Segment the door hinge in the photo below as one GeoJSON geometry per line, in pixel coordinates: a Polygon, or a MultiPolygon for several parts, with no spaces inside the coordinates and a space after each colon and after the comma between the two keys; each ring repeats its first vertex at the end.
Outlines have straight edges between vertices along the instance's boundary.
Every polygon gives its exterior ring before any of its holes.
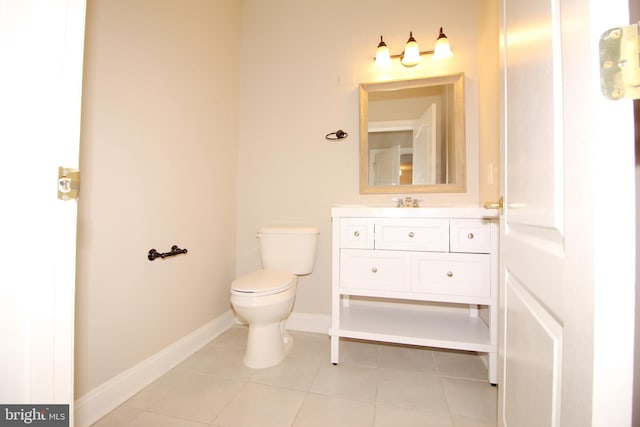
{"type": "Polygon", "coordinates": [[[606,98],[614,100],[623,98],[630,99],[640,99],[640,23],[611,29],[601,34],[599,45],[601,91],[606,98]]]}
{"type": "Polygon", "coordinates": [[[80,184],[80,171],[76,169],[59,167],[58,176],[58,199],[63,200],[77,200],[79,196],[80,184]]]}

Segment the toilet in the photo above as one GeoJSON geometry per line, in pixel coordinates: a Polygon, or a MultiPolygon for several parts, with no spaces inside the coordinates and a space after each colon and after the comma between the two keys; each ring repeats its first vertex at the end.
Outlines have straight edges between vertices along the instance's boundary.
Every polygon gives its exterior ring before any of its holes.
{"type": "Polygon", "coordinates": [[[312,272],[314,266],[319,230],[315,227],[262,227],[258,232],[259,246],[263,269],[241,276],[231,283],[231,304],[238,316],[248,323],[249,328],[246,349],[243,362],[246,366],[256,369],[266,368],[279,364],[285,357],[292,345],[292,337],[285,331],[284,324],[293,306],[295,297],[298,277],[312,272]]]}

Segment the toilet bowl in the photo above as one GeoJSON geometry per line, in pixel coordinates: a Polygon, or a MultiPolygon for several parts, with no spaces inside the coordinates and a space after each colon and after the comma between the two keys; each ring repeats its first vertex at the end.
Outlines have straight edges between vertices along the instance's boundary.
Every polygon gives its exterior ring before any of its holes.
{"type": "Polygon", "coordinates": [[[249,329],[244,360],[244,364],[250,368],[259,369],[270,367],[278,364],[283,360],[292,344],[291,336],[284,331],[284,322],[292,308],[295,297],[297,277],[291,273],[283,271],[258,270],[232,282],[231,303],[237,314],[249,324],[249,329]]]}
{"type": "Polygon", "coordinates": [[[315,227],[271,227],[260,229],[259,233],[261,258],[264,268],[240,277],[232,282],[230,302],[238,317],[247,322],[249,327],[246,350],[243,361],[246,366],[256,369],[266,368],[279,364],[285,357],[293,343],[292,337],[286,332],[284,324],[293,307],[299,275],[310,274],[313,269],[318,231],[315,227]]]}

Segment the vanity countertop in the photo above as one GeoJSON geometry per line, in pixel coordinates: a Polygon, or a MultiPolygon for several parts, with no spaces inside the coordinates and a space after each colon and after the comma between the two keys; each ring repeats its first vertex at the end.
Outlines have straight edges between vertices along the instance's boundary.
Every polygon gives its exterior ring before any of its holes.
{"type": "Polygon", "coordinates": [[[340,204],[332,207],[332,217],[374,217],[397,218],[495,218],[499,217],[499,211],[496,209],[487,209],[479,207],[400,207],[340,204]]]}

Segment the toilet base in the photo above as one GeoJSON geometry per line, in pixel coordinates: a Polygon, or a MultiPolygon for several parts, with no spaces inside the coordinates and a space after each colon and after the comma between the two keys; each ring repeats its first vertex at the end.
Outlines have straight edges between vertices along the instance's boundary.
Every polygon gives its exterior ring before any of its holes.
{"type": "Polygon", "coordinates": [[[284,321],[269,324],[249,325],[247,342],[247,346],[243,362],[247,367],[255,369],[262,369],[278,365],[285,358],[292,346],[293,342],[293,338],[288,334],[284,328],[284,321]]]}
{"type": "Polygon", "coordinates": [[[295,298],[296,288],[295,281],[290,288],[278,293],[266,295],[257,295],[236,293],[231,295],[231,303],[238,316],[246,321],[249,327],[244,362],[246,366],[255,369],[267,368],[278,364],[283,360],[291,347],[292,337],[284,330],[284,323],[291,311],[295,298]]]}

